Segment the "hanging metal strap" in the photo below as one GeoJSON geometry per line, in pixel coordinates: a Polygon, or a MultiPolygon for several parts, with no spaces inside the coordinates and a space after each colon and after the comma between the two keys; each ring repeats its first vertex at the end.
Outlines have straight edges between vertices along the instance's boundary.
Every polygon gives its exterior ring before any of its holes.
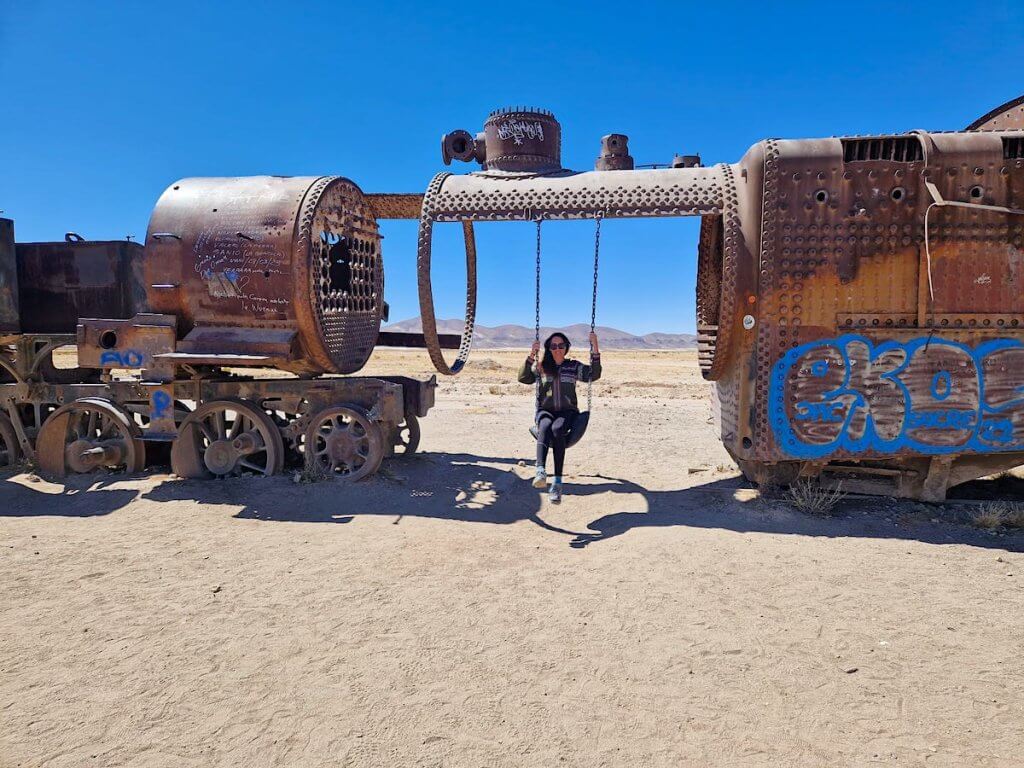
{"type": "MultiPolygon", "coordinates": [[[[590,331],[592,335],[596,330],[596,305],[598,292],[599,256],[601,229],[602,215],[598,213],[595,219],[594,269],[593,274],[592,301],[590,331]]],[[[592,370],[591,375],[588,379],[587,386],[587,411],[591,411],[592,391],[592,370]]],[[[591,360],[593,357],[594,349],[591,341],[590,346],[591,360]]]]}
{"type": "MultiPolygon", "coordinates": [[[[541,226],[542,220],[538,217],[536,221],[536,259],[535,282],[535,341],[540,342],[540,318],[541,296],[541,226]]],[[[541,392],[540,367],[535,359],[534,365],[535,381],[535,396],[538,409],[541,404],[541,392]]],[[[540,355],[539,349],[536,355],[540,355]]]]}

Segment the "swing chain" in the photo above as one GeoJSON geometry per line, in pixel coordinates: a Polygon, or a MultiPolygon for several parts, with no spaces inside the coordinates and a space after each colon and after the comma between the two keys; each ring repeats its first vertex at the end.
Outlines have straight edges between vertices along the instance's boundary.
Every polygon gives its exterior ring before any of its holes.
{"type": "MultiPolygon", "coordinates": [[[[602,215],[599,211],[595,218],[595,236],[594,259],[593,285],[592,292],[592,305],[590,331],[592,334],[596,332],[596,307],[598,288],[598,273],[602,215]]],[[[587,383],[587,411],[590,411],[592,398],[592,372],[587,383]]],[[[590,343],[591,361],[593,358],[594,348],[592,342],[590,343]]]]}
{"type": "MultiPolygon", "coordinates": [[[[542,218],[536,217],[536,262],[535,285],[535,341],[540,342],[540,317],[541,295],[541,228],[542,218]]],[[[535,357],[534,365],[535,371],[535,398],[539,409],[541,398],[540,368],[535,357]]],[[[541,355],[538,350],[537,356],[541,355]]]]}
{"type": "Polygon", "coordinates": [[[540,330],[540,314],[541,292],[541,218],[536,218],[536,264],[535,287],[535,340],[539,342],[540,330]]]}

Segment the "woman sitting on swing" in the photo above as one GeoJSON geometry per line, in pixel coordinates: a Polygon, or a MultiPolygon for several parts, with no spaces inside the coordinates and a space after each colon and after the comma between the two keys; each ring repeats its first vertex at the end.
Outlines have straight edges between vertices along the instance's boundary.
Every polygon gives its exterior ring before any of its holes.
{"type": "Polygon", "coordinates": [[[579,412],[575,387],[577,381],[589,382],[598,380],[602,374],[597,335],[592,331],[589,336],[591,347],[590,366],[567,358],[570,344],[565,334],[556,331],[544,341],[544,354],[538,366],[537,361],[540,343],[535,341],[518,375],[518,381],[525,384],[533,384],[540,379],[535,420],[537,427],[537,451],[536,476],[532,485],[537,488],[547,487],[546,460],[549,446],[554,449],[554,476],[549,491],[549,498],[552,503],[560,503],[562,478],[567,436],[579,412]]]}

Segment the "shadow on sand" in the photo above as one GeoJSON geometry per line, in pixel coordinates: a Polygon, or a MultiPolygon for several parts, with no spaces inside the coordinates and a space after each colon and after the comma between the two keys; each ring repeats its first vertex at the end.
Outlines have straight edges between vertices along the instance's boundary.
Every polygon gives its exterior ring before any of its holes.
{"type": "MultiPolygon", "coordinates": [[[[352,485],[337,483],[295,484],[289,475],[272,478],[237,478],[220,481],[189,481],[170,479],[146,491],[110,487],[119,477],[73,479],[60,494],[33,489],[30,484],[0,479],[0,517],[47,515],[83,517],[107,514],[139,498],[150,502],[193,501],[200,504],[240,507],[235,516],[242,519],[311,523],[346,523],[361,515],[390,517],[397,526],[406,516],[505,525],[526,520],[567,539],[570,547],[583,548],[621,536],[637,528],[686,526],[748,533],[913,540],[934,544],[962,544],[1024,552],[1024,531],[987,532],[967,524],[978,507],[960,504],[934,505],[883,498],[855,498],[844,500],[830,517],[814,517],[794,511],[783,500],[760,499],[741,477],[727,477],[677,489],[653,490],[626,479],[600,475],[583,475],[567,485],[564,512],[578,519],[580,510],[586,511],[588,497],[611,495],[601,506],[643,508],[602,515],[572,531],[545,521],[554,516],[543,495],[516,473],[516,459],[436,452],[385,464],[378,476],[352,485]]],[[[1024,480],[1005,477],[973,483],[958,490],[959,497],[1024,500],[1024,480]]]]}
{"type": "Polygon", "coordinates": [[[11,517],[51,516],[66,517],[90,517],[106,515],[131,503],[138,495],[138,490],[107,487],[126,479],[121,475],[96,476],[92,475],[70,478],[62,487],[49,484],[39,488],[33,487],[38,480],[31,476],[24,482],[15,482],[13,472],[0,473],[0,518],[11,517]]]}

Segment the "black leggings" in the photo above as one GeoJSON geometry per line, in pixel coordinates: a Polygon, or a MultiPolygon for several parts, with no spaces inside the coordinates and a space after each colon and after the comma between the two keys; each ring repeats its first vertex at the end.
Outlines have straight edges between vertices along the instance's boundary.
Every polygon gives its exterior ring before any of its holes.
{"type": "Polygon", "coordinates": [[[562,476],[566,446],[566,437],[575,417],[575,411],[540,411],[537,415],[537,466],[545,467],[548,448],[553,448],[554,458],[554,475],[558,477],[562,476]]]}

